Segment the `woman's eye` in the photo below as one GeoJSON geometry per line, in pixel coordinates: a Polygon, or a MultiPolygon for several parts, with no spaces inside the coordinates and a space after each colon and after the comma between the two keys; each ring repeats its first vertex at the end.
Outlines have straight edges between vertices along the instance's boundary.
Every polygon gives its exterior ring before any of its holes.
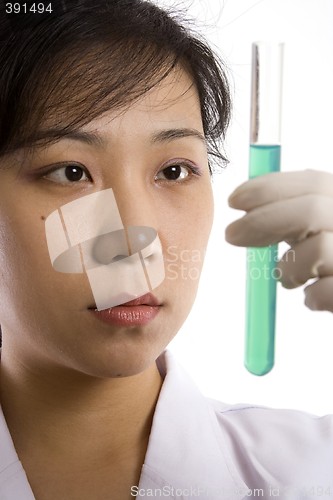
{"type": "Polygon", "coordinates": [[[67,185],[75,183],[91,181],[91,178],[85,168],[78,165],[65,165],[58,168],[49,173],[44,175],[43,177],[54,182],[61,184],[67,184],[67,185]]]}
{"type": "Polygon", "coordinates": [[[160,179],[170,181],[181,181],[186,178],[193,174],[198,176],[200,173],[199,169],[193,166],[183,164],[173,164],[162,169],[157,175],[155,179],[160,179]]]}

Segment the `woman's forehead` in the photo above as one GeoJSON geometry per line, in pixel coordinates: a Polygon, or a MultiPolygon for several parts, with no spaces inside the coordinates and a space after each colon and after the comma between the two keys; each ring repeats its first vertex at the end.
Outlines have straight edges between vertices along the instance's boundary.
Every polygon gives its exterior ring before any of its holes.
{"type": "MultiPolygon", "coordinates": [[[[154,87],[134,101],[119,109],[114,110],[110,109],[107,115],[117,117],[129,114],[134,115],[134,113],[141,114],[148,114],[152,116],[164,115],[165,117],[169,116],[172,119],[177,119],[177,115],[182,118],[186,110],[187,116],[200,111],[200,103],[197,89],[189,75],[182,69],[174,70],[154,87]]],[[[101,122],[108,119],[107,117],[99,117],[85,126],[84,129],[89,129],[93,126],[95,122],[101,122]]]]}
{"type": "MultiPolygon", "coordinates": [[[[178,66],[171,71],[166,77],[142,95],[133,101],[107,110],[89,122],[85,118],[85,124],[80,128],[80,132],[87,133],[112,126],[112,122],[117,122],[117,124],[126,123],[130,126],[136,124],[140,128],[140,123],[144,118],[146,125],[150,121],[175,122],[179,121],[183,122],[183,126],[195,125],[202,130],[202,123],[200,107],[200,102],[197,89],[191,77],[182,67],[178,66]]],[[[48,130],[55,134],[57,129],[60,137],[62,127],[66,125],[68,118],[65,110],[61,116],[49,115],[45,115],[40,126],[41,136],[46,137],[48,130]]],[[[69,116],[71,116],[71,110],[69,110],[69,116]]]]}

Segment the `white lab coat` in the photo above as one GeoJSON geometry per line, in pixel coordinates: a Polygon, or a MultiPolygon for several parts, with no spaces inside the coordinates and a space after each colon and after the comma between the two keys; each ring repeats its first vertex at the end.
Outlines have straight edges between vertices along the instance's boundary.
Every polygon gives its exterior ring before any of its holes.
{"type": "MultiPolygon", "coordinates": [[[[165,498],[219,500],[228,500],[248,498],[262,498],[271,500],[275,498],[298,500],[319,498],[323,500],[333,499],[333,416],[318,417],[298,411],[272,409],[250,405],[227,405],[203,396],[169,351],[165,351],[157,360],[157,365],[164,379],[154,416],[148,447],[138,486],[132,488],[133,499],[136,493],[138,499],[165,498]]],[[[34,496],[16,452],[0,406],[0,500],[33,500],[34,496]]]]}

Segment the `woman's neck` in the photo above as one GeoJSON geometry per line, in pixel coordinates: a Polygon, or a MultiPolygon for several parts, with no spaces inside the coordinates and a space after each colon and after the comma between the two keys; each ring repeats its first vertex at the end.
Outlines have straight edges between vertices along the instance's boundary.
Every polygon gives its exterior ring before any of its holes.
{"type": "Polygon", "coordinates": [[[155,407],[162,384],[162,378],[155,363],[139,374],[127,377],[106,379],[93,377],[70,370],[50,370],[45,373],[34,370],[12,358],[4,349],[1,355],[0,399],[4,414],[19,457],[34,448],[47,456],[48,451],[52,456],[52,460],[70,460],[79,457],[83,460],[101,460],[105,457],[125,458],[137,448],[147,445],[155,407]]]}

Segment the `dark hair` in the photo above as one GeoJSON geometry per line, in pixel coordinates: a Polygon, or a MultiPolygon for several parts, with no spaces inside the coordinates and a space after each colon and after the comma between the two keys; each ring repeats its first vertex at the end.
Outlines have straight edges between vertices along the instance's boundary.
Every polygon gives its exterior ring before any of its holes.
{"type": "Polygon", "coordinates": [[[41,128],[45,117],[51,118],[53,140],[63,136],[75,128],[86,124],[107,110],[129,104],[159,82],[178,64],[188,70],[199,92],[204,132],[206,136],[210,158],[220,165],[226,161],[221,149],[230,114],[230,96],[227,80],[222,63],[203,39],[193,33],[189,26],[185,27],[175,14],[162,9],[150,1],[138,0],[59,0],[51,3],[54,12],[41,14],[33,13],[3,14],[0,21],[0,156],[19,148],[29,146],[40,140],[51,139],[43,136],[41,128]]]}

